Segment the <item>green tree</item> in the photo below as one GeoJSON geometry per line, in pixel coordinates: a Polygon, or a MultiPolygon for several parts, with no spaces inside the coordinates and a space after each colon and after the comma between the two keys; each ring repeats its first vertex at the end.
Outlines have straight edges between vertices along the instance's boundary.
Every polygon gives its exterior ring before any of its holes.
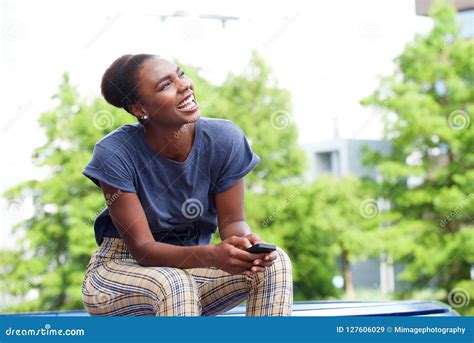
{"type": "Polygon", "coordinates": [[[385,248],[394,258],[403,271],[402,276],[412,287],[421,288],[433,286],[445,289],[447,294],[462,283],[461,296],[466,297],[466,287],[474,288],[473,282],[468,280],[471,265],[474,261],[474,168],[474,131],[472,127],[474,108],[474,65],[473,60],[474,40],[461,38],[455,19],[456,11],[444,1],[437,1],[430,13],[434,20],[434,27],[428,35],[417,35],[413,42],[407,45],[401,55],[396,59],[397,69],[394,74],[383,79],[378,90],[361,102],[365,105],[378,107],[384,114],[385,137],[392,143],[392,151],[387,155],[368,153],[367,162],[377,166],[383,176],[383,181],[378,188],[380,196],[390,200],[391,210],[382,215],[388,226],[382,235],[385,248]]]}
{"type": "Polygon", "coordinates": [[[132,122],[132,118],[96,99],[90,102],[80,97],[76,89],[70,82],[66,73],[57,93],[53,97],[57,102],[57,106],[52,110],[41,114],[40,123],[45,132],[47,140],[45,144],[34,151],[32,156],[34,164],[39,167],[47,168],[49,174],[42,180],[29,180],[10,189],[4,196],[11,201],[21,201],[29,196],[33,199],[34,213],[31,218],[17,224],[14,232],[21,237],[14,252],[2,252],[0,264],[2,271],[2,291],[14,297],[6,304],[8,309],[18,311],[73,309],[82,308],[80,288],[86,266],[95,247],[92,225],[95,217],[104,205],[104,198],[92,183],[86,181],[81,173],[82,169],[90,159],[92,150],[96,141],[115,128],[123,124],[132,122]],[[33,300],[26,301],[35,292],[39,295],[33,300]]]}
{"type": "MultiPolygon", "coordinates": [[[[10,295],[2,309],[12,311],[22,311],[76,309],[82,308],[81,287],[85,269],[92,253],[96,248],[92,227],[95,217],[106,206],[102,193],[80,173],[90,159],[94,144],[105,135],[121,125],[135,122],[134,118],[122,110],[115,109],[98,98],[90,100],[82,98],[66,75],[54,99],[58,100],[55,108],[41,115],[40,123],[46,134],[47,142],[32,153],[35,165],[48,169],[48,175],[42,180],[29,180],[18,185],[6,192],[5,197],[12,201],[19,201],[28,197],[33,198],[34,212],[32,217],[18,224],[15,229],[20,238],[14,251],[2,251],[0,255],[1,287],[2,293],[10,295]]],[[[247,183],[247,196],[254,197],[256,203],[248,204],[250,222],[253,214],[251,209],[260,207],[262,199],[257,192],[272,193],[279,183],[299,177],[303,169],[303,153],[296,146],[297,130],[291,123],[291,104],[288,92],[278,87],[264,61],[254,53],[246,71],[241,75],[229,75],[222,85],[212,85],[200,76],[196,69],[183,67],[195,81],[203,116],[227,118],[237,123],[245,132],[252,144],[252,148],[261,156],[262,162],[250,176],[247,183]]],[[[272,199],[276,205],[278,199],[272,199]]],[[[267,233],[260,232],[266,238],[267,233]]]]}
{"type": "Polygon", "coordinates": [[[284,231],[284,244],[292,259],[295,272],[294,278],[296,299],[336,298],[342,295],[332,284],[332,277],[343,274],[346,295],[350,297],[353,292],[351,264],[363,259],[376,256],[379,251],[374,240],[377,236],[378,226],[377,219],[370,208],[361,208],[361,204],[371,199],[371,193],[367,190],[362,181],[350,176],[339,179],[329,176],[324,176],[309,184],[292,185],[280,190],[285,193],[285,197],[280,196],[281,206],[281,211],[275,211],[273,216],[265,220],[270,221],[269,229],[280,228],[284,231]],[[340,264],[335,264],[339,258],[340,264]]]}

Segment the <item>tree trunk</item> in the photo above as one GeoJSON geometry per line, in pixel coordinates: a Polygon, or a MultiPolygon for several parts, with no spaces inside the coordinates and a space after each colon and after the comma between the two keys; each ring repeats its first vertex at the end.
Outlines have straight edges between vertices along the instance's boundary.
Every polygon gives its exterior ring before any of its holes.
{"type": "Polygon", "coordinates": [[[347,250],[343,249],[342,250],[342,256],[341,254],[343,268],[344,280],[346,295],[350,297],[354,296],[354,290],[352,280],[352,276],[350,263],[348,258],[348,254],[347,250]]]}

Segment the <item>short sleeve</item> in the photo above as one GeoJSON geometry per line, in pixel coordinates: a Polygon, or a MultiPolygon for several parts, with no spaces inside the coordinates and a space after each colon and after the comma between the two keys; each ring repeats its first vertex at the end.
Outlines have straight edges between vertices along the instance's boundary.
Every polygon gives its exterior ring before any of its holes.
{"type": "Polygon", "coordinates": [[[130,166],[130,162],[115,152],[96,144],[93,151],[93,155],[91,160],[85,167],[82,172],[82,173],[100,187],[99,181],[106,183],[113,187],[122,191],[136,193],[136,189],[134,181],[133,170],[130,166]]]}
{"type": "Polygon", "coordinates": [[[227,146],[225,147],[228,152],[227,156],[223,162],[215,186],[215,192],[222,192],[232,187],[235,183],[246,175],[259,164],[260,158],[257,154],[253,152],[242,130],[236,125],[232,123],[233,125],[220,133],[227,136],[225,140],[227,146]]]}

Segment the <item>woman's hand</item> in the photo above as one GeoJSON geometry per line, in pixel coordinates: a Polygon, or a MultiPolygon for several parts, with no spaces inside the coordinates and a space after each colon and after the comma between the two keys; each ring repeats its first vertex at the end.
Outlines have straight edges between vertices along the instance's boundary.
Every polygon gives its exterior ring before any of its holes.
{"type": "Polygon", "coordinates": [[[220,243],[213,246],[213,265],[222,270],[234,275],[243,273],[251,277],[251,271],[257,272],[265,270],[265,267],[254,265],[254,261],[263,259],[267,254],[262,253],[258,254],[250,253],[246,251],[253,244],[245,237],[231,236],[220,243]]]}
{"type": "MultiPolygon", "coordinates": [[[[263,259],[257,259],[253,261],[255,266],[264,267],[270,267],[273,263],[276,258],[277,258],[277,254],[275,250],[273,252],[266,254],[262,254],[264,255],[263,259]]],[[[258,243],[267,243],[263,241],[262,241],[258,235],[254,233],[252,233],[245,236],[244,237],[248,239],[252,245],[252,246],[258,243]]],[[[260,268],[260,269],[255,272],[264,271],[264,268],[260,268]]]]}

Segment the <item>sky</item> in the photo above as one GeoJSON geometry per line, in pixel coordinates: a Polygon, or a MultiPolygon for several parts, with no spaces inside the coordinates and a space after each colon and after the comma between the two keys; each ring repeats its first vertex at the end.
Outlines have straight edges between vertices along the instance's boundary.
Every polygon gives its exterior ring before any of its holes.
{"type": "MultiPolygon", "coordinates": [[[[32,150],[46,142],[37,121],[40,113],[53,107],[51,96],[55,93],[65,71],[70,73],[72,83],[78,86],[80,93],[90,98],[100,95],[99,86],[102,74],[114,59],[125,53],[152,53],[201,68],[203,76],[216,83],[221,82],[229,72],[242,72],[248,62],[252,49],[256,49],[269,63],[280,86],[290,90],[293,102],[292,123],[299,128],[299,143],[304,144],[332,139],[336,126],[339,136],[346,138],[375,139],[383,137],[380,119],[372,109],[360,107],[359,101],[376,89],[380,76],[390,74],[394,69],[393,59],[402,52],[404,45],[412,40],[415,34],[427,32],[431,26],[431,19],[415,16],[415,0],[269,1],[227,0],[131,1],[41,1],[3,0],[0,5],[1,45],[0,88],[3,99],[2,115],[0,119],[0,148],[3,159],[0,188],[1,192],[22,181],[44,176],[45,171],[34,168],[31,162],[32,150]],[[231,16],[239,19],[227,21],[225,27],[218,21],[197,17],[206,14],[231,16]],[[179,11],[187,16],[161,18],[179,11]]],[[[9,204],[2,200],[0,246],[12,244],[11,226],[31,214],[32,208],[28,201],[9,204]]]]}

